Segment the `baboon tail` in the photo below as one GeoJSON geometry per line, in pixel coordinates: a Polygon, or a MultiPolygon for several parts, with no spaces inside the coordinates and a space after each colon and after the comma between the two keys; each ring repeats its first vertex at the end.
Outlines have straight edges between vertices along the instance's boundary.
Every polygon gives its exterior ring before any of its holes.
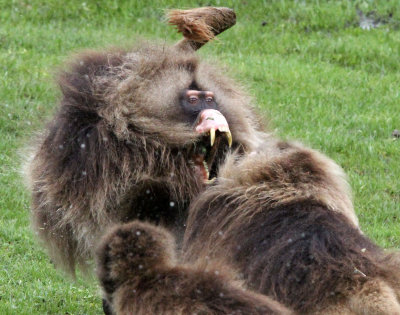
{"type": "Polygon", "coordinates": [[[184,49],[191,49],[196,50],[219,34],[231,27],[236,23],[236,14],[232,9],[223,7],[201,7],[203,8],[198,8],[186,10],[172,10],[168,11],[167,16],[169,24],[173,25],[177,28],[178,32],[182,33],[185,39],[179,42],[177,46],[184,49]]]}

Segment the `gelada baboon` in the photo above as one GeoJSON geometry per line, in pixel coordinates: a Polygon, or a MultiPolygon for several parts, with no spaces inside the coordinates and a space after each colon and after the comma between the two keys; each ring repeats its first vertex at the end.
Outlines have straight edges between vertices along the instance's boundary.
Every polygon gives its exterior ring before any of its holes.
{"type": "Polygon", "coordinates": [[[235,274],[228,270],[227,265],[208,264],[207,268],[195,264],[187,265],[179,263],[176,254],[174,237],[166,230],[158,226],[137,221],[117,226],[108,233],[104,237],[98,249],[97,264],[97,271],[104,293],[104,297],[109,307],[106,313],[119,315],[126,314],[169,314],[174,315],[183,314],[244,314],[248,315],[263,314],[290,314],[289,310],[278,303],[263,295],[252,292],[244,288],[240,282],[234,280],[235,274]]]}
{"type": "Polygon", "coordinates": [[[170,13],[170,21],[187,37],[174,46],[143,44],[131,50],[114,50],[82,53],[76,57],[59,77],[59,83],[62,93],[59,109],[33,149],[32,158],[27,164],[27,175],[32,193],[32,220],[34,229],[47,248],[54,263],[74,274],[76,264],[84,268],[92,256],[95,243],[110,225],[140,219],[162,224],[178,234],[183,230],[188,204],[217,173],[218,166],[230,146],[243,152],[249,151],[257,140],[259,122],[248,97],[232,80],[222,75],[222,71],[200,60],[194,52],[211,38],[235,23],[235,13],[228,8],[201,8],[187,11],[174,11],[170,13]]]}
{"type": "Polygon", "coordinates": [[[218,179],[191,204],[183,246],[184,262],[191,264],[205,259],[210,262],[229,265],[240,274],[248,288],[268,296],[302,314],[400,314],[400,255],[395,252],[385,252],[360,232],[352,206],[347,183],[342,170],[333,162],[318,152],[305,148],[298,144],[282,142],[271,139],[259,149],[245,157],[229,156],[219,172],[218,179]]]}

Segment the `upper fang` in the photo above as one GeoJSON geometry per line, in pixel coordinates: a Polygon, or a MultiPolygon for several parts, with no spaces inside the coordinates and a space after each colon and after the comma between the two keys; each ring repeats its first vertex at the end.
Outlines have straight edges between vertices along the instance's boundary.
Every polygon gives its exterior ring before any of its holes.
{"type": "Polygon", "coordinates": [[[215,130],[216,129],[212,128],[210,130],[210,136],[211,148],[214,144],[215,140],[215,130]]]}
{"type": "Polygon", "coordinates": [[[230,131],[227,131],[225,134],[228,140],[229,147],[233,146],[232,145],[232,135],[230,131]]]}

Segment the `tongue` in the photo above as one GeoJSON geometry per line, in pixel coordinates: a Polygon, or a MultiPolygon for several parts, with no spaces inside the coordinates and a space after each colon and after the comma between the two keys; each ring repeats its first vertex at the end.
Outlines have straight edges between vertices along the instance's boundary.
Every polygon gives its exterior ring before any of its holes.
{"type": "Polygon", "coordinates": [[[225,118],[219,111],[212,109],[206,109],[201,112],[200,115],[199,123],[195,126],[195,131],[199,133],[204,133],[210,131],[211,129],[218,130],[225,132],[229,131],[229,126],[225,118]]]}

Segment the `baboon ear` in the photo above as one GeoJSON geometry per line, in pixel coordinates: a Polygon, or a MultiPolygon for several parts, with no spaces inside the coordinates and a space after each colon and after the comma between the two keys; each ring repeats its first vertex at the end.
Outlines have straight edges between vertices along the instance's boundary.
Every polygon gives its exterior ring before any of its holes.
{"type": "Polygon", "coordinates": [[[182,33],[185,38],[176,44],[177,48],[196,50],[203,46],[206,43],[211,40],[216,36],[232,26],[236,23],[236,14],[232,9],[223,7],[201,7],[203,8],[198,8],[186,10],[171,10],[167,12],[167,16],[169,24],[175,26],[178,32],[182,33]]]}

